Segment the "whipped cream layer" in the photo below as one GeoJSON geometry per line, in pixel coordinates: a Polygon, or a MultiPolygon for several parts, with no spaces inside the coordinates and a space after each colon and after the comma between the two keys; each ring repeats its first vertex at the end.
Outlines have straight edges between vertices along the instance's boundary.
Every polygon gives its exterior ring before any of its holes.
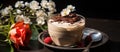
{"type": "Polygon", "coordinates": [[[51,21],[55,21],[51,19],[48,21],[52,23],[50,24],[52,24],[58,27],[69,28],[73,28],[79,26],[84,26],[85,24],[85,23],[84,19],[81,19],[81,20],[74,23],[73,24],[62,21],[60,22],[53,22],[51,21]]]}

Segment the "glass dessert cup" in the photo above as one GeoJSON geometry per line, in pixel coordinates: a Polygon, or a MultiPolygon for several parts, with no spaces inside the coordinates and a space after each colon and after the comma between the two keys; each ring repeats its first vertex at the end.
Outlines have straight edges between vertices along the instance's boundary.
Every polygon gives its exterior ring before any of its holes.
{"type": "Polygon", "coordinates": [[[56,23],[55,21],[55,23],[51,21],[51,19],[48,20],[48,32],[53,42],[58,46],[70,46],[76,43],[76,42],[80,42],[82,38],[83,35],[82,32],[85,27],[85,17],[84,17],[81,15],[76,14],[82,18],[80,20],[76,22],[71,24],[69,23],[58,23],[60,22],[56,23]]]}

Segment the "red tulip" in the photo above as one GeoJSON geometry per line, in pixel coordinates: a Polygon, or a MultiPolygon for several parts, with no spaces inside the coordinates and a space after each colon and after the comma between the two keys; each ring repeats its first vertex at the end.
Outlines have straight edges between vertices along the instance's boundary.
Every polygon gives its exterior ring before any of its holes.
{"type": "Polygon", "coordinates": [[[31,36],[31,32],[29,24],[25,24],[24,22],[17,22],[12,28],[9,33],[10,35],[10,40],[14,43],[16,48],[19,48],[19,46],[27,46],[29,42],[31,36]]]}

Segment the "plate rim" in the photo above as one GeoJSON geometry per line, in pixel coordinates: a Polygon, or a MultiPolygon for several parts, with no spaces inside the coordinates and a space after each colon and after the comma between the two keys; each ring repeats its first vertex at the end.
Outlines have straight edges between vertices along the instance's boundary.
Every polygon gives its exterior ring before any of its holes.
{"type": "MultiPolygon", "coordinates": [[[[44,43],[42,39],[41,38],[43,34],[42,35],[43,31],[42,31],[38,36],[38,41],[44,45],[48,47],[55,48],[56,49],[69,50],[76,50],[85,49],[87,47],[77,48],[65,47],[56,46],[44,43]]],[[[89,48],[94,48],[100,46],[104,44],[109,40],[109,36],[105,33],[96,29],[86,27],[85,29],[92,29],[99,32],[103,35],[102,43],[97,44],[96,46],[94,45],[89,48]],[[104,39],[104,43],[103,41],[104,39]]]]}

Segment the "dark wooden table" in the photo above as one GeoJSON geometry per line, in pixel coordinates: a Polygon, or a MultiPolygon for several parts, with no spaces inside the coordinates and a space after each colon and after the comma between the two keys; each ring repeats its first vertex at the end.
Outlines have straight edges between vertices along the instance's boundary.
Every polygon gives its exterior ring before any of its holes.
{"type": "MultiPolygon", "coordinates": [[[[120,52],[120,20],[116,20],[106,19],[101,19],[95,18],[97,19],[93,18],[87,18],[86,21],[86,27],[87,27],[91,28],[96,29],[105,33],[109,36],[109,41],[103,45],[95,48],[90,49],[90,52],[120,52]]],[[[20,50],[20,52],[70,52],[68,51],[70,50],[61,50],[53,49],[46,47],[37,41],[35,42],[33,43],[35,44],[31,44],[31,48],[27,49],[27,48],[24,50],[20,50]]],[[[71,50],[70,51],[74,52],[81,52],[78,50],[73,50],[75,51],[71,50]]],[[[0,51],[1,52],[1,50],[4,50],[0,48],[0,51]]]]}

